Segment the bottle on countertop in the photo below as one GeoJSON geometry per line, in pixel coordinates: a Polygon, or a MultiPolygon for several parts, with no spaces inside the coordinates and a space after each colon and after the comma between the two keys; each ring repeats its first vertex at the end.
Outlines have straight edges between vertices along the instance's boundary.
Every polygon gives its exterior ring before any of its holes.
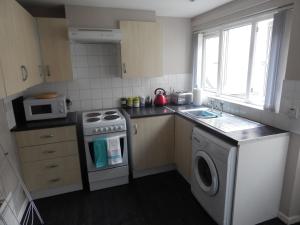
{"type": "Polygon", "coordinates": [[[152,107],[152,98],[149,96],[148,95],[145,99],[145,107],[152,107]]]}
{"type": "Polygon", "coordinates": [[[127,98],[123,97],[119,100],[121,101],[121,106],[122,108],[126,108],[127,106],[127,98]]]}
{"type": "Polygon", "coordinates": [[[145,97],[143,96],[138,97],[140,98],[140,107],[145,107],[145,97]]]}
{"type": "Polygon", "coordinates": [[[133,107],[135,108],[139,108],[140,106],[140,98],[138,97],[134,97],[133,100],[133,107]]]}
{"type": "Polygon", "coordinates": [[[132,97],[128,97],[127,100],[127,108],[132,108],[133,106],[133,98],[132,97]]]}

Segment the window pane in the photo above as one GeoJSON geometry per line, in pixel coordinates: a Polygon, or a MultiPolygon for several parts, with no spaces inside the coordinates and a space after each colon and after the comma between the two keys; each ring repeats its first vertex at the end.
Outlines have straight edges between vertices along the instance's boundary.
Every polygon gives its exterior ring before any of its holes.
{"type": "Polygon", "coordinates": [[[203,79],[204,84],[203,85],[204,89],[209,90],[215,90],[217,89],[218,69],[219,46],[219,39],[218,35],[213,37],[205,38],[204,41],[204,45],[203,66],[203,73],[204,81],[203,79]]]}
{"type": "Polygon", "coordinates": [[[268,71],[268,66],[270,49],[273,19],[269,19],[267,20],[261,21],[257,23],[256,32],[253,60],[252,73],[250,91],[249,95],[250,101],[254,103],[259,105],[263,105],[265,97],[266,83],[268,71]]]}
{"type": "Polygon", "coordinates": [[[251,31],[252,25],[248,25],[240,27],[231,29],[224,31],[224,64],[223,77],[222,94],[229,95],[236,97],[242,98],[246,97],[247,82],[248,70],[249,56],[251,37],[251,31]]]}

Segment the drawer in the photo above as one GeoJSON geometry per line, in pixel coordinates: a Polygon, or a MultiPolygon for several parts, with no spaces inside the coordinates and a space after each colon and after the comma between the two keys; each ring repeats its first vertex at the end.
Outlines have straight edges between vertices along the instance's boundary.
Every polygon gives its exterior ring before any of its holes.
{"type": "Polygon", "coordinates": [[[59,158],[61,157],[73,155],[78,155],[78,151],[77,142],[75,141],[68,141],[66,142],[54,143],[50,144],[40,145],[27,147],[23,147],[19,149],[19,153],[20,159],[23,162],[31,162],[49,159],[59,158]]]}
{"type": "Polygon", "coordinates": [[[33,191],[58,187],[75,184],[81,184],[81,177],[79,159],[77,155],[73,156],[64,157],[56,159],[46,160],[30,163],[22,163],[24,180],[26,185],[30,191],[33,191]]]}
{"type": "Polygon", "coordinates": [[[68,126],[64,127],[61,127],[42,129],[26,131],[16,132],[16,137],[17,143],[19,147],[31,146],[60,142],[65,141],[76,140],[77,138],[76,131],[76,127],[74,126],[68,126]]]}

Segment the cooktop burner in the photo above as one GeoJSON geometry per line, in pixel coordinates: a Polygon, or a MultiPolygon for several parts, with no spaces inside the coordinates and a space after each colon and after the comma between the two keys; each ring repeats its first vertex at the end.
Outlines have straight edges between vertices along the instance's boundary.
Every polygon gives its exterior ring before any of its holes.
{"type": "Polygon", "coordinates": [[[96,117],[101,115],[101,113],[95,112],[91,113],[86,114],[86,117],[96,117]]]}
{"type": "Polygon", "coordinates": [[[92,122],[96,122],[100,120],[100,118],[88,118],[86,121],[86,122],[91,123],[92,122]]]}
{"type": "Polygon", "coordinates": [[[120,116],[116,115],[107,115],[109,116],[105,116],[104,119],[107,120],[114,120],[120,118],[120,116]]]}
{"type": "Polygon", "coordinates": [[[116,114],[118,112],[116,111],[107,111],[106,110],[105,115],[109,115],[116,114]]]}

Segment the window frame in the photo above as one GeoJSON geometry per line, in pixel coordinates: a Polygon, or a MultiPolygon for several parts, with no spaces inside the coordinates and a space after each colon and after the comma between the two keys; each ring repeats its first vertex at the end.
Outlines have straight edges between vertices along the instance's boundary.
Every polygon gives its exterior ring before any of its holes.
{"type": "MultiPolygon", "coordinates": [[[[228,24],[216,27],[215,29],[211,29],[205,30],[201,32],[203,36],[202,43],[202,48],[201,71],[201,79],[200,77],[201,84],[201,88],[206,92],[208,92],[211,97],[217,97],[218,99],[222,99],[249,105],[252,105],[256,107],[263,107],[263,105],[258,104],[250,100],[250,94],[252,75],[253,66],[255,49],[256,38],[257,34],[256,30],[257,28],[257,24],[261,21],[271,19],[274,17],[274,13],[273,13],[263,15],[228,24]],[[225,38],[224,32],[231,29],[242,27],[243,26],[251,25],[251,33],[250,42],[249,57],[247,73],[246,96],[240,98],[235,96],[223,94],[222,90],[224,77],[224,57],[225,59],[224,51],[225,53],[224,46],[225,38]],[[218,65],[217,86],[217,90],[210,90],[204,87],[205,71],[204,73],[205,47],[205,39],[211,37],[216,37],[219,36],[219,56],[218,65]]],[[[272,42],[272,33],[270,41],[272,42]]],[[[267,80],[268,73],[266,77],[267,80]]]]}

